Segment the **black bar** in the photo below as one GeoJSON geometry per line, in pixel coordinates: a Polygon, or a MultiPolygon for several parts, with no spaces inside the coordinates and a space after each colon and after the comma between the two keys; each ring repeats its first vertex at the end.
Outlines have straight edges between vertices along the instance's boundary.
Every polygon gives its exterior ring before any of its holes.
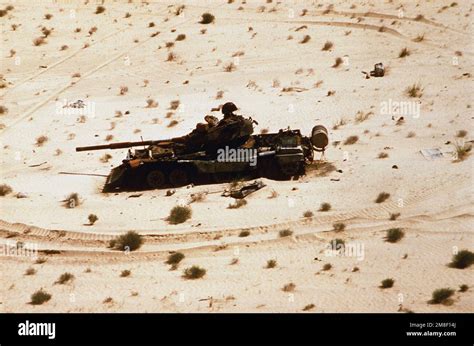
{"type": "Polygon", "coordinates": [[[160,345],[167,344],[261,344],[344,344],[383,345],[389,344],[430,345],[472,345],[473,335],[472,329],[473,323],[472,314],[415,314],[411,313],[387,314],[206,314],[99,314],[0,314],[0,345],[31,344],[57,345],[62,344],[80,344],[84,345],[97,344],[127,344],[131,345],[150,344],[160,345]],[[47,335],[37,336],[18,336],[19,324],[27,321],[40,323],[55,322],[55,339],[48,339],[47,335]],[[407,332],[456,332],[456,336],[407,336],[407,332]],[[425,327],[410,327],[410,323],[425,324],[425,327]],[[436,326],[438,322],[446,325],[436,326]]]}

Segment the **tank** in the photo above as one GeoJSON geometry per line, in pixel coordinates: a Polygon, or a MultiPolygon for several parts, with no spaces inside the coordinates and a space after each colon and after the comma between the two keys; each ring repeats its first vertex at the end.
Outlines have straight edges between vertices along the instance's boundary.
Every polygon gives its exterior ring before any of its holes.
{"type": "Polygon", "coordinates": [[[236,115],[218,122],[214,121],[197,125],[195,130],[185,136],[162,140],[151,140],[135,142],[123,142],[83,147],[77,147],[76,151],[129,149],[126,157],[119,166],[112,169],[106,180],[103,191],[108,192],[120,190],[156,189],[182,186],[192,183],[220,183],[237,179],[252,179],[258,177],[266,177],[272,179],[287,179],[305,174],[305,166],[312,162],[314,151],[323,151],[328,143],[327,130],[320,125],[314,127],[310,137],[302,136],[300,130],[282,129],[275,133],[253,134],[255,121],[251,118],[236,115]],[[144,148],[130,150],[140,145],[144,148]]]}

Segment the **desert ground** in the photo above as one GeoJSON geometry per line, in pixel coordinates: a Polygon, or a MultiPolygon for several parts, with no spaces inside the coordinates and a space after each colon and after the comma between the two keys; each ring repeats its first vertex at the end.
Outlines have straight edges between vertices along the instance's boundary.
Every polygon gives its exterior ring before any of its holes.
{"type": "Polygon", "coordinates": [[[469,150],[473,132],[473,4],[469,1],[269,1],[263,0],[163,1],[6,1],[1,1],[0,179],[4,196],[0,197],[0,312],[474,312],[474,288],[460,289],[461,285],[473,286],[473,267],[459,269],[448,266],[456,252],[474,248],[473,160],[469,150]],[[220,195],[230,184],[189,185],[166,197],[166,190],[101,193],[106,175],[126,157],[127,149],[75,153],[76,146],[171,138],[188,133],[208,114],[223,116],[216,109],[228,100],[237,104],[240,114],[257,119],[256,133],[290,127],[308,135],[314,125],[321,124],[328,128],[330,143],[323,159],[312,164],[305,176],[287,181],[264,180],[266,187],[246,197],[247,205],[231,210],[232,198],[220,195]],[[145,243],[136,251],[124,252],[108,248],[109,240],[130,230],[142,234],[145,243]],[[165,220],[175,205],[188,205],[193,211],[190,219],[174,226],[165,220]],[[434,290],[448,287],[455,291],[444,304],[428,304],[434,290]],[[204,268],[207,274],[197,279],[185,279],[182,271],[194,265],[204,268]],[[86,114],[79,115],[62,106],[81,100],[87,105],[86,114]],[[41,305],[31,304],[31,295],[41,289],[52,296],[41,305]],[[365,77],[379,61],[387,68],[384,78],[365,77]],[[185,256],[176,269],[164,262],[175,250],[185,256]],[[328,244],[336,238],[344,240],[348,251],[328,251],[328,244]],[[399,228],[405,236],[393,243],[385,239],[388,229],[399,228]],[[78,193],[81,204],[67,209],[63,201],[70,193],[78,193]],[[215,16],[210,24],[200,23],[203,12],[215,16]],[[421,150],[438,149],[438,157],[426,157],[421,150]],[[56,281],[64,272],[74,276],[62,284],[56,281]],[[394,286],[381,289],[381,281],[391,277],[394,286]],[[376,204],[378,194],[389,193],[387,200],[376,204]],[[92,226],[87,219],[91,213],[99,218],[92,226]],[[319,210],[323,202],[331,205],[328,211],[319,210]],[[193,201],[191,194],[203,197],[193,201]]]}

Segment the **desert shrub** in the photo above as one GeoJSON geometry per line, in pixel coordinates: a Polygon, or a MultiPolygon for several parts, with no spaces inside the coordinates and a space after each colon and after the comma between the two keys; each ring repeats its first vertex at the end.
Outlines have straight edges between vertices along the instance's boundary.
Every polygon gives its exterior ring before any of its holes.
{"type": "Polygon", "coordinates": [[[423,88],[417,83],[416,83],[412,85],[408,87],[407,86],[406,92],[409,97],[416,98],[420,98],[423,94],[423,88]]]}
{"type": "Polygon", "coordinates": [[[186,256],[182,253],[180,252],[176,252],[169,255],[167,260],[166,263],[171,265],[180,263],[185,257],[186,256]]]}
{"type": "Polygon", "coordinates": [[[91,225],[93,225],[98,219],[98,217],[94,214],[89,214],[88,218],[90,226],[91,225]]]}
{"type": "Polygon", "coordinates": [[[424,34],[420,34],[412,40],[415,42],[420,42],[424,41],[425,37],[425,35],[424,34]]]}
{"type": "Polygon", "coordinates": [[[205,24],[209,24],[214,22],[215,18],[211,13],[204,13],[200,16],[202,17],[200,22],[198,23],[205,24]]]}
{"type": "Polygon", "coordinates": [[[326,41],[322,48],[322,51],[326,51],[330,50],[333,46],[333,43],[330,41],[326,41]]]}
{"type": "Polygon", "coordinates": [[[462,144],[456,143],[454,144],[455,150],[456,160],[454,160],[459,162],[465,160],[470,154],[472,147],[472,146],[467,143],[462,144]]]}
{"type": "Polygon", "coordinates": [[[335,62],[332,66],[333,68],[337,68],[338,67],[343,63],[343,59],[339,57],[337,58],[336,58],[335,62]]]}
{"type": "Polygon", "coordinates": [[[225,72],[231,72],[235,70],[236,70],[237,67],[236,66],[233,62],[229,62],[231,63],[226,64],[223,69],[224,69],[225,72]]]}
{"type": "Polygon", "coordinates": [[[375,201],[375,203],[381,203],[388,199],[390,196],[390,194],[385,192],[381,192],[377,197],[375,201]]]}
{"type": "Polygon", "coordinates": [[[443,304],[448,303],[448,299],[454,294],[454,290],[450,288],[442,288],[440,289],[436,289],[432,294],[432,298],[429,302],[429,304],[443,304]]]}
{"type": "Polygon", "coordinates": [[[113,248],[113,249],[125,251],[126,250],[134,251],[141,247],[144,241],[141,235],[133,231],[130,231],[113,239],[109,243],[109,247],[113,248]]]}
{"type": "Polygon", "coordinates": [[[180,34],[176,37],[176,41],[182,41],[186,39],[186,35],[184,34],[180,34]]]}
{"type": "Polygon", "coordinates": [[[5,196],[9,194],[13,191],[11,187],[9,185],[5,184],[1,184],[0,187],[0,196],[5,196]]]}
{"type": "Polygon", "coordinates": [[[57,281],[56,280],[55,284],[65,284],[71,281],[75,278],[74,275],[68,272],[61,274],[57,281]]]}
{"type": "Polygon", "coordinates": [[[416,135],[417,134],[413,131],[411,131],[407,134],[407,138],[414,138],[416,135]]]}
{"type": "Polygon", "coordinates": [[[111,155],[107,153],[103,155],[100,159],[101,162],[106,163],[112,158],[112,155],[111,155]]]}
{"type": "Polygon", "coordinates": [[[333,130],[337,130],[338,128],[347,124],[347,120],[343,118],[338,119],[336,122],[335,122],[333,126],[333,130]]]}
{"type": "Polygon", "coordinates": [[[179,224],[184,222],[189,219],[192,215],[192,209],[188,206],[176,206],[171,209],[171,210],[169,215],[166,220],[171,224],[179,224]]]}
{"type": "Polygon", "coordinates": [[[177,110],[178,109],[180,105],[180,101],[178,100],[174,100],[170,102],[170,104],[169,109],[173,110],[177,110]]]}
{"type": "Polygon", "coordinates": [[[35,264],[42,264],[46,262],[47,260],[47,259],[43,257],[39,257],[35,260],[35,264]]]}
{"type": "Polygon", "coordinates": [[[42,45],[46,43],[46,41],[44,37],[38,37],[33,40],[33,44],[36,46],[38,46],[42,45]]]}
{"type": "Polygon", "coordinates": [[[474,253],[468,250],[462,250],[457,253],[457,254],[453,255],[451,263],[449,263],[449,267],[454,268],[460,269],[464,269],[470,267],[474,262],[474,253]]]}
{"type": "Polygon", "coordinates": [[[378,158],[381,159],[387,158],[389,156],[388,153],[384,152],[380,152],[378,155],[378,158]]]}
{"type": "Polygon", "coordinates": [[[204,192],[197,192],[199,193],[195,193],[191,194],[190,199],[191,197],[191,203],[197,202],[201,202],[205,200],[206,198],[206,193],[204,192]]]}
{"type": "Polygon", "coordinates": [[[464,284],[463,284],[459,286],[459,292],[464,292],[468,291],[469,287],[468,285],[464,284]]]}
{"type": "Polygon", "coordinates": [[[70,194],[69,194],[63,202],[64,202],[64,206],[68,208],[75,208],[75,207],[80,205],[80,198],[78,193],[72,193],[70,194]]]}
{"type": "Polygon", "coordinates": [[[153,99],[152,100],[151,98],[146,100],[147,105],[146,108],[154,108],[158,107],[158,103],[153,99]]]}
{"type": "Polygon", "coordinates": [[[196,279],[201,278],[206,274],[206,270],[198,266],[192,266],[192,267],[185,269],[183,275],[186,279],[196,279]]]}
{"type": "Polygon", "coordinates": [[[391,228],[393,229],[388,229],[386,232],[385,241],[392,243],[395,243],[402,239],[404,237],[404,233],[402,229],[398,228],[391,228]]]}
{"type": "Polygon", "coordinates": [[[303,309],[303,311],[307,311],[311,310],[315,308],[315,305],[313,304],[310,304],[306,305],[303,309]]]}
{"type": "Polygon", "coordinates": [[[334,250],[340,249],[345,247],[345,241],[343,239],[337,238],[332,240],[331,240],[329,244],[331,245],[331,249],[334,250]]]}
{"type": "Polygon", "coordinates": [[[124,95],[128,92],[128,87],[126,86],[121,86],[119,92],[119,94],[123,96],[124,95]]]}
{"type": "Polygon", "coordinates": [[[334,231],[339,232],[341,232],[345,230],[346,225],[343,223],[334,223],[333,226],[334,231]]]}
{"type": "Polygon", "coordinates": [[[282,289],[285,292],[290,292],[294,291],[294,290],[296,287],[297,286],[293,283],[289,283],[285,285],[284,285],[282,289]]]}
{"type": "Polygon", "coordinates": [[[456,135],[457,137],[462,138],[466,136],[468,132],[465,130],[459,130],[456,135]]]}
{"type": "Polygon", "coordinates": [[[246,205],[247,203],[248,202],[244,199],[236,199],[235,202],[228,205],[228,209],[236,209],[246,205]]]}
{"type": "Polygon", "coordinates": [[[381,285],[379,287],[383,289],[388,288],[389,288],[393,287],[394,281],[392,278],[388,278],[386,279],[385,279],[381,281],[381,285]]]}
{"type": "Polygon", "coordinates": [[[171,120],[169,124],[166,126],[170,128],[171,127],[173,127],[177,125],[178,123],[178,121],[176,120],[171,120]]]}
{"type": "Polygon", "coordinates": [[[230,265],[234,265],[238,263],[239,261],[239,259],[237,258],[233,258],[230,263],[230,265]]]}
{"type": "Polygon", "coordinates": [[[271,268],[275,268],[277,265],[277,261],[273,259],[269,260],[267,262],[266,268],[271,269],[271,268]]]}
{"type": "Polygon", "coordinates": [[[399,213],[391,213],[389,219],[389,220],[394,221],[399,217],[400,217],[401,214],[399,213]]]}
{"type": "Polygon", "coordinates": [[[330,210],[331,208],[331,204],[326,202],[325,202],[323,203],[322,203],[319,209],[319,211],[325,212],[330,210]]]}
{"type": "Polygon", "coordinates": [[[250,231],[244,230],[239,233],[239,237],[246,237],[250,235],[250,231]]]}
{"type": "Polygon", "coordinates": [[[411,53],[406,47],[402,49],[399,54],[399,58],[403,58],[410,55],[411,53]]]}
{"type": "Polygon", "coordinates": [[[95,13],[96,14],[100,14],[104,12],[105,12],[106,8],[103,6],[97,6],[95,13]]]}
{"type": "Polygon", "coordinates": [[[358,136],[352,135],[354,136],[350,136],[344,141],[344,145],[351,145],[355,144],[358,140],[359,139],[358,136]]]}
{"type": "Polygon", "coordinates": [[[312,211],[308,210],[304,212],[303,215],[305,218],[308,218],[313,216],[314,215],[312,211]]]}
{"type": "Polygon", "coordinates": [[[129,270],[123,270],[120,275],[120,277],[127,277],[131,275],[131,271],[129,270]]]}
{"type": "Polygon", "coordinates": [[[31,304],[36,305],[40,305],[50,300],[52,296],[48,293],[40,289],[31,295],[31,304]]]}
{"type": "Polygon", "coordinates": [[[8,108],[4,106],[0,106],[0,113],[1,115],[9,113],[8,112],[8,108]]]}
{"type": "Polygon", "coordinates": [[[48,141],[48,137],[43,135],[36,138],[36,144],[37,146],[41,146],[48,141]]]}
{"type": "Polygon", "coordinates": [[[291,236],[293,233],[294,232],[289,229],[284,229],[286,230],[282,230],[279,232],[279,236],[282,237],[284,237],[291,236]]]}
{"type": "Polygon", "coordinates": [[[329,263],[325,263],[327,264],[324,264],[322,269],[323,271],[327,271],[331,269],[332,267],[333,266],[329,263]]]}
{"type": "Polygon", "coordinates": [[[113,303],[113,299],[112,297],[108,297],[104,299],[103,302],[104,304],[109,303],[113,303]]]}
{"type": "Polygon", "coordinates": [[[304,44],[310,41],[311,40],[311,36],[309,35],[305,35],[304,38],[299,42],[302,44],[304,44]]]}
{"type": "Polygon", "coordinates": [[[25,271],[25,275],[32,275],[36,274],[36,269],[35,269],[31,267],[29,268],[25,271]]]}

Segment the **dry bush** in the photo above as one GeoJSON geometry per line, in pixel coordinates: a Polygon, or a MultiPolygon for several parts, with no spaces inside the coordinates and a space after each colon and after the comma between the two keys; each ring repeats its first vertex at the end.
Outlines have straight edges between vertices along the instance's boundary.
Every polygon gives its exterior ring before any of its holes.
{"type": "Polygon", "coordinates": [[[1,184],[0,187],[0,196],[2,197],[7,195],[13,192],[12,188],[9,185],[5,184],[1,184]]]}
{"type": "Polygon", "coordinates": [[[416,133],[412,131],[411,131],[407,134],[407,138],[412,138],[416,136],[416,133]]]}
{"type": "Polygon", "coordinates": [[[355,118],[355,122],[357,123],[361,123],[369,119],[372,114],[373,116],[373,112],[363,113],[365,112],[359,111],[356,114],[355,118]]]}
{"type": "Polygon", "coordinates": [[[390,213],[390,215],[389,220],[394,221],[399,217],[400,217],[401,214],[399,213],[390,213]]]}
{"type": "Polygon", "coordinates": [[[310,304],[306,305],[303,309],[303,311],[309,311],[315,308],[315,305],[313,304],[310,304]]]}
{"type": "Polygon", "coordinates": [[[328,51],[333,47],[333,43],[330,41],[326,41],[322,48],[322,51],[328,51]]]}
{"type": "Polygon", "coordinates": [[[166,60],[168,62],[176,61],[177,57],[177,55],[175,53],[171,52],[169,52],[166,60]]]}
{"type": "Polygon", "coordinates": [[[383,289],[388,288],[389,288],[393,287],[394,281],[395,280],[391,278],[387,278],[387,279],[382,280],[380,285],[379,287],[383,289]]]}
{"type": "Polygon", "coordinates": [[[304,44],[310,41],[311,40],[311,36],[309,35],[305,35],[304,37],[300,42],[300,44],[304,44]]]}
{"type": "Polygon", "coordinates": [[[337,58],[336,58],[335,62],[332,66],[333,68],[337,68],[343,63],[343,59],[339,57],[337,58]]]}
{"type": "Polygon", "coordinates": [[[419,34],[421,35],[417,35],[417,37],[412,40],[415,42],[420,42],[424,41],[424,34],[419,34]]]}
{"type": "Polygon", "coordinates": [[[325,202],[323,203],[322,203],[319,209],[319,211],[324,212],[329,211],[331,208],[331,204],[326,202],[325,202]]]}
{"type": "Polygon", "coordinates": [[[297,286],[293,283],[289,283],[285,285],[284,285],[282,289],[285,292],[290,292],[294,291],[294,290],[296,287],[297,286]]]}
{"type": "Polygon", "coordinates": [[[405,48],[402,49],[399,54],[399,58],[403,58],[410,55],[412,53],[408,50],[409,49],[405,47],[405,48]]]}
{"type": "Polygon", "coordinates": [[[158,107],[158,102],[157,102],[153,99],[147,99],[146,102],[147,104],[146,108],[154,108],[158,107]]]}
{"type": "Polygon", "coordinates": [[[334,223],[333,226],[334,231],[337,232],[341,232],[345,230],[346,225],[343,223],[334,223]]]}
{"type": "Polygon", "coordinates": [[[305,218],[309,218],[313,216],[314,215],[312,211],[308,210],[304,212],[303,215],[305,218]]]}
{"type": "Polygon", "coordinates": [[[172,48],[175,44],[176,43],[169,41],[171,42],[167,42],[165,43],[165,47],[169,49],[170,48],[172,48]]]}
{"type": "Polygon", "coordinates": [[[77,72],[73,74],[72,73],[72,78],[80,78],[81,76],[81,74],[77,72]]]}
{"type": "Polygon", "coordinates": [[[103,6],[97,6],[95,13],[96,14],[100,14],[104,12],[105,12],[106,8],[103,6]]]}
{"type": "Polygon", "coordinates": [[[284,229],[286,230],[281,230],[279,233],[279,237],[287,237],[292,235],[293,233],[294,232],[289,229],[284,229]]]}
{"type": "Polygon", "coordinates": [[[67,45],[62,45],[60,49],[62,51],[66,50],[70,47],[67,45]]]}
{"type": "Polygon", "coordinates": [[[239,233],[239,237],[246,237],[250,235],[250,231],[244,230],[239,233]]]}
{"type": "Polygon", "coordinates": [[[39,146],[43,146],[48,140],[48,137],[43,135],[42,135],[36,138],[36,146],[41,147],[39,146]]]}
{"type": "Polygon", "coordinates": [[[122,96],[126,94],[128,91],[129,90],[127,86],[121,86],[119,90],[119,95],[123,95],[122,96]]]}
{"type": "Polygon", "coordinates": [[[450,297],[454,294],[454,290],[450,288],[443,288],[439,289],[436,289],[432,294],[432,299],[427,302],[430,304],[444,304],[448,305],[452,302],[451,301],[450,297]]]}
{"type": "Polygon", "coordinates": [[[169,216],[165,219],[171,224],[178,224],[183,223],[189,219],[190,219],[192,215],[192,211],[191,207],[187,206],[176,206],[171,209],[169,216]]]}
{"type": "Polygon", "coordinates": [[[354,136],[350,136],[347,138],[346,139],[343,144],[346,145],[351,145],[355,144],[358,140],[359,139],[358,136],[352,135],[354,136]]]}
{"type": "Polygon", "coordinates": [[[176,38],[175,40],[178,41],[182,41],[186,39],[186,35],[184,34],[179,34],[176,38]]]}
{"type": "Polygon", "coordinates": [[[80,205],[81,204],[80,197],[78,193],[71,193],[63,200],[65,208],[75,208],[75,207],[80,205]]]}
{"type": "Polygon", "coordinates": [[[456,159],[455,162],[460,162],[466,159],[470,154],[472,147],[470,144],[466,143],[462,144],[456,143],[455,144],[454,143],[456,159]]]}
{"type": "Polygon", "coordinates": [[[247,203],[248,202],[244,199],[236,199],[235,202],[228,205],[228,209],[236,209],[246,205],[247,203]]]}
{"type": "Polygon", "coordinates": [[[231,62],[229,63],[225,65],[224,64],[223,70],[226,72],[231,72],[237,69],[236,65],[232,62],[231,62]]]}
{"type": "Polygon", "coordinates": [[[182,253],[180,252],[176,252],[169,255],[167,260],[166,263],[172,265],[176,265],[180,263],[185,257],[186,256],[182,253]]]}
{"type": "Polygon", "coordinates": [[[200,22],[198,23],[203,24],[210,24],[214,22],[215,20],[215,16],[210,13],[203,13],[201,17],[202,17],[200,22]]]}
{"type": "Polygon", "coordinates": [[[90,225],[94,225],[95,222],[98,221],[98,217],[94,214],[89,214],[88,218],[89,224],[90,225]]]}
{"type": "Polygon", "coordinates": [[[68,272],[64,272],[66,273],[61,274],[57,281],[56,280],[55,284],[65,284],[72,281],[75,278],[74,275],[68,272]]]}
{"type": "Polygon", "coordinates": [[[384,152],[380,152],[378,155],[378,158],[381,159],[387,158],[389,156],[388,153],[384,152]]]}
{"type": "Polygon", "coordinates": [[[390,196],[390,194],[385,192],[381,192],[377,197],[375,201],[375,203],[381,203],[388,199],[390,196]]]}
{"type": "Polygon", "coordinates": [[[130,231],[113,239],[109,243],[109,247],[113,249],[124,251],[133,251],[139,249],[144,242],[143,237],[139,234],[133,231],[130,231]]]}
{"type": "Polygon", "coordinates": [[[115,137],[111,134],[108,134],[105,138],[105,141],[110,141],[115,137]]]}
{"type": "Polygon", "coordinates": [[[329,271],[332,267],[333,266],[329,263],[327,263],[323,265],[322,270],[325,271],[329,271]]]}
{"type": "Polygon", "coordinates": [[[335,122],[333,126],[333,130],[337,130],[338,128],[347,124],[347,120],[343,118],[338,119],[336,122],[335,122]]]}
{"type": "Polygon", "coordinates": [[[24,275],[28,276],[36,274],[37,270],[31,267],[26,270],[24,275]]]}
{"type": "Polygon", "coordinates": [[[148,25],[149,28],[155,27],[155,23],[153,22],[149,22],[148,25]]]}
{"type": "Polygon", "coordinates": [[[206,274],[206,270],[198,266],[192,266],[192,267],[185,269],[184,273],[183,274],[184,278],[189,279],[196,279],[201,278],[206,274]]]}
{"type": "Polygon", "coordinates": [[[38,46],[42,45],[46,43],[46,41],[44,37],[38,37],[33,40],[33,44],[36,46],[38,46]]]}
{"type": "Polygon", "coordinates": [[[222,91],[218,91],[215,98],[216,100],[218,99],[222,99],[224,94],[224,92],[222,91]]]}
{"type": "Polygon", "coordinates": [[[391,228],[393,229],[388,229],[386,232],[385,241],[392,243],[395,243],[402,239],[404,237],[404,233],[402,229],[398,228],[391,228]]]}
{"type": "Polygon", "coordinates": [[[34,305],[40,305],[50,300],[52,296],[48,293],[40,289],[31,295],[31,304],[34,305]]]}
{"type": "Polygon", "coordinates": [[[456,137],[460,138],[464,138],[467,134],[468,132],[465,130],[459,130],[456,135],[456,137]]]}
{"type": "Polygon", "coordinates": [[[267,262],[266,268],[269,269],[275,268],[277,265],[277,261],[273,259],[269,260],[267,262]]]}
{"type": "Polygon", "coordinates": [[[127,12],[124,17],[125,18],[130,18],[131,16],[132,15],[128,12],[127,12]]]}
{"type": "Polygon", "coordinates": [[[171,120],[169,124],[166,126],[169,128],[176,126],[178,123],[178,121],[176,120],[171,120]]]}
{"type": "Polygon", "coordinates": [[[207,195],[206,194],[205,192],[197,192],[199,193],[195,193],[191,194],[191,203],[204,201],[205,200],[207,195]]]}
{"type": "Polygon", "coordinates": [[[463,284],[459,286],[459,292],[465,292],[469,290],[469,286],[467,284],[463,284]]]}
{"type": "Polygon", "coordinates": [[[180,101],[178,100],[174,100],[170,102],[170,104],[169,109],[173,110],[177,110],[178,109],[180,105],[180,101]]]}
{"type": "Polygon", "coordinates": [[[417,83],[416,83],[412,85],[408,87],[407,86],[406,92],[409,97],[416,98],[420,98],[423,94],[423,88],[417,83]]]}
{"type": "Polygon", "coordinates": [[[451,263],[450,262],[448,266],[452,268],[463,269],[470,267],[474,262],[474,253],[468,250],[462,250],[457,253],[457,254],[453,255],[451,263]]]}
{"type": "Polygon", "coordinates": [[[267,198],[272,199],[278,197],[278,195],[277,191],[273,190],[272,190],[269,197],[267,198]]]}
{"type": "Polygon", "coordinates": [[[131,271],[129,270],[123,270],[120,275],[120,277],[127,277],[131,275],[131,271]]]}

